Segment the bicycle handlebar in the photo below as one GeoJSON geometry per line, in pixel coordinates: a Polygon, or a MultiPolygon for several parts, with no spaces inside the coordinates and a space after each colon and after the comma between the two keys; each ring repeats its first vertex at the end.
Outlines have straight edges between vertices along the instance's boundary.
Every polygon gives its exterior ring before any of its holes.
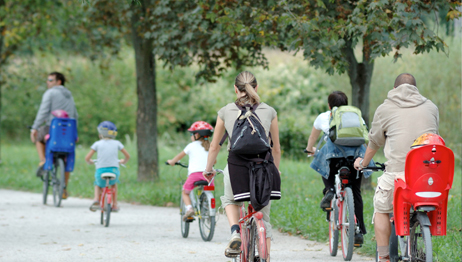
{"type": "MultiPolygon", "coordinates": [[[[121,163],[120,164],[120,160],[119,159],[119,164],[123,167],[126,168],[126,165],[121,163]]],[[[91,159],[93,162],[94,163],[98,162],[98,160],[96,159],[91,159]]]]}
{"type": "Polygon", "coordinates": [[[384,171],[385,169],[385,165],[381,163],[377,162],[375,162],[376,166],[367,166],[367,167],[362,169],[361,171],[372,171],[370,172],[384,171]]]}
{"type": "MultiPolygon", "coordinates": [[[[185,165],[180,162],[176,162],[175,165],[178,165],[185,168],[188,168],[188,165],[185,165]]],[[[165,162],[166,165],[171,165],[167,162],[165,162]]]]}

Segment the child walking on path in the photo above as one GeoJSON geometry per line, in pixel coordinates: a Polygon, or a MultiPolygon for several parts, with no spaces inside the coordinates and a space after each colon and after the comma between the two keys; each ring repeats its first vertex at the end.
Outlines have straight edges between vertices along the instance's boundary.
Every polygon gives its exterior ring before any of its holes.
{"type": "Polygon", "coordinates": [[[119,141],[114,139],[117,134],[117,128],[111,121],[104,121],[98,125],[97,129],[99,134],[100,140],[94,143],[91,147],[90,152],[86,155],[85,159],[88,164],[96,164],[95,180],[94,184],[95,186],[93,202],[89,209],[94,212],[99,209],[99,201],[101,196],[102,188],[106,186],[106,182],[100,177],[104,173],[113,173],[117,176],[115,180],[110,180],[110,184],[112,187],[114,193],[113,198],[113,203],[112,212],[118,212],[119,208],[117,202],[117,183],[120,183],[119,180],[120,173],[119,168],[119,163],[123,164],[127,163],[130,157],[128,153],[124,148],[123,144],[119,141]],[[125,158],[119,161],[118,154],[119,149],[124,154],[125,158]],[[93,161],[91,158],[95,152],[98,152],[96,161],[93,161]]]}
{"type": "Polygon", "coordinates": [[[183,186],[182,196],[186,207],[186,212],[183,218],[184,221],[195,213],[191,204],[191,200],[189,196],[190,192],[194,189],[194,184],[196,181],[205,180],[202,174],[205,169],[207,162],[208,152],[210,145],[209,138],[212,134],[213,130],[212,126],[206,122],[202,121],[196,121],[188,130],[191,134],[191,142],[176,156],[172,159],[166,161],[172,166],[186,155],[189,155],[188,173],[188,177],[183,186]]]}

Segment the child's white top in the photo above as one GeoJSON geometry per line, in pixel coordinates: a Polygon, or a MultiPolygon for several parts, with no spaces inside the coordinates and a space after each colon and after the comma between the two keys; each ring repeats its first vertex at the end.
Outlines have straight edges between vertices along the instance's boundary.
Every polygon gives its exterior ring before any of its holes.
{"type": "Polygon", "coordinates": [[[202,145],[202,141],[194,141],[189,144],[185,147],[183,151],[189,156],[188,173],[188,175],[192,173],[205,171],[206,166],[207,162],[208,153],[202,145]]]}
{"type": "Polygon", "coordinates": [[[112,139],[101,139],[93,144],[90,148],[97,152],[97,161],[95,164],[97,169],[107,167],[119,167],[118,151],[123,149],[124,147],[120,141],[112,139]]]}
{"type": "Polygon", "coordinates": [[[319,115],[318,116],[314,122],[313,126],[318,130],[320,130],[327,134],[329,133],[329,120],[331,112],[332,111],[327,111],[323,113],[322,113],[319,115]]]}

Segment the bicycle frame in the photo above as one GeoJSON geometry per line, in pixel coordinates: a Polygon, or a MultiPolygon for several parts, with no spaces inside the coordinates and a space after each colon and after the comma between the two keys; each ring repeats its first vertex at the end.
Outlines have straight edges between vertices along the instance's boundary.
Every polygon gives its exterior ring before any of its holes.
{"type": "Polygon", "coordinates": [[[101,212],[103,212],[105,204],[110,204],[112,208],[112,201],[113,191],[109,184],[110,179],[106,179],[106,187],[102,188],[102,192],[100,200],[100,204],[101,212]],[[107,199],[107,203],[105,203],[105,196],[107,199]]]}

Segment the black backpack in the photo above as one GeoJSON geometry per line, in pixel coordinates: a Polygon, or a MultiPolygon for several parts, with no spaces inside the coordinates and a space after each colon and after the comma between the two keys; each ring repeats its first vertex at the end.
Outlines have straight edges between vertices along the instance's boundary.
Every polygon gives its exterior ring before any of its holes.
{"type": "MultiPolygon", "coordinates": [[[[241,111],[241,113],[235,122],[231,138],[230,139],[230,152],[240,155],[262,154],[267,152],[271,149],[269,137],[266,134],[265,129],[255,111],[259,105],[250,105],[240,106],[236,104],[236,105],[241,111]]],[[[220,142],[220,147],[228,136],[227,131],[220,142]]]]}

